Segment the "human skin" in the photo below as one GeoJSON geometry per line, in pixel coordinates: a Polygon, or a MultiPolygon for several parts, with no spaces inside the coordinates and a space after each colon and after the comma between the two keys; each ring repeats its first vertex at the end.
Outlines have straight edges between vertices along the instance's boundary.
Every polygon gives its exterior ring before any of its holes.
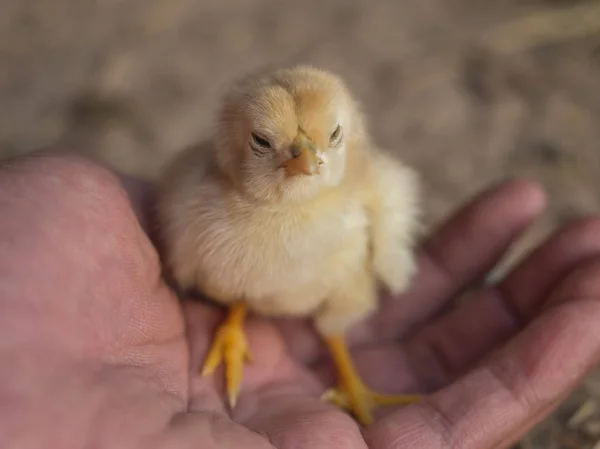
{"type": "Polygon", "coordinates": [[[599,360],[600,342],[600,218],[589,218],[569,224],[555,233],[497,284],[480,287],[481,278],[492,268],[512,241],[542,212],[546,199],[537,184],[513,180],[488,190],[461,209],[430,236],[419,249],[419,273],[408,293],[397,299],[382,297],[380,311],[353,330],[349,338],[357,365],[368,384],[382,391],[427,393],[420,403],[384,412],[372,426],[362,430],[345,412],[319,400],[319,394],[334,383],[333,371],[321,342],[307,323],[293,320],[269,321],[254,317],[248,320],[247,332],[255,363],[248,365],[238,405],[232,414],[226,408],[219,375],[203,378],[198,374],[215,326],[222,317],[221,309],[189,298],[180,302],[162,280],[158,255],[146,231],[150,188],[72,155],[41,153],[0,163],[0,448],[159,448],[331,448],[506,448],[552,410],[599,360]],[[452,306],[451,301],[468,287],[473,288],[467,300],[452,306]]]}

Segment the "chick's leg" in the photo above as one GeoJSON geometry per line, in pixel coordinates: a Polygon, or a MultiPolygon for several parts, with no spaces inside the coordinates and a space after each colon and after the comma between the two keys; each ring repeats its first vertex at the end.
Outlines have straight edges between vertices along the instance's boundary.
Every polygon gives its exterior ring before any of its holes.
{"type": "Polygon", "coordinates": [[[344,338],[345,331],[351,326],[365,317],[375,309],[378,302],[376,282],[369,270],[360,270],[350,276],[331,293],[326,303],[319,313],[315,318],[315,324],[319,333],[326,343],[338,374],[338,388],[325,392],[323,399],[328,400],[340,406],[353,414],[362,425],[368,425],[373,421],[372,412],[378,407],[390,405],[405,405],[417,401],[420,397],[413,395],[386,395],[375,392],[365,385],[357,371],[352,359],[344,338]]]}
{"type": "Polygon", "coordinates": [[[340,387],[327,391],[322,397],[353,413],[363,426],[367,426],[373,422],[373,410],[379,407],[389,405],[406,405],[418,401],[420,397],[416,395],[390,395],[378,393],[372,390],[364,384],[352,362],[344,337],[340,335],[326,338],[326,342],[338,372],[340,387]]]}
{"type": "Polygon", "coordinates": [[[342,335],[325,338],[338,373],[340,387],[325,392],[323,399],[329,400],[339,406],[353,413],[362,425],[368,425],[373,422],[372,411],[377,407],[389,405],[405,405],[419,401],[419,395],[387,395],[378,393],[372,390],[364,384],[352,362],[349,352],[342,335]]]}
{"type": "Polygon", "coordinates": [[[243,368],[244,362],[251,360],[251,356],[249,352],[243,326],[246,313],[246,305],[240,301],[231,305],[229,309],[228,315],[225,320],[218,328],[215,334],[211,348],[205,360],[201,375],[206,376],[212,374],[224,359],[225,370],[226,388],[229,404],[231,408],[235,407],[240,386],[243,376],[243,368]]]}

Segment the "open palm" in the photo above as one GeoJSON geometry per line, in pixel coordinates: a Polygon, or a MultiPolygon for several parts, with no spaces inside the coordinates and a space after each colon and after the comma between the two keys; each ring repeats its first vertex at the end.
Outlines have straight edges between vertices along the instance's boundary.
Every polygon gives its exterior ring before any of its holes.
{"type": "Polygon", "coordinates": [[[555,234],[497,285],[476,287],[510,244],[543,209],[544,198],[535,184],[511,182],[485,193],[454,216],[425,242],[420,252],[420,271],[411,288],[402,298],[383,298],[379,312],[352,331],[349,337],[359,369],[371,386],[384,391],[428,393],[420,403],[386,412],[371,427],[361,430],[349,415],[319,400],[319,394],[335,380],[327,354],[308,323],[289,320],[269,321],[252,317],[246,325],[254,361],[247,368],[237,408],[231,413],[223,402],[221,371],[204,379],[198,373],[216,325],[223,317],[220,309],[191,299],[181,303],[161,280],[158,256],[144,231],[145,191],[126,179],[124,190],[116,177],[95,165],[66,156],[44,155],[10,161],[0,168],[0,374],[0,447],[245,448],[468,448],[505,447],[547,414],[598,360],[600,337],[596,324],[600,317],[600,221],[594,218],[579,222],[555,234]],[[471,286],[469,297],[455,306],[452,300],[471,286]]]}

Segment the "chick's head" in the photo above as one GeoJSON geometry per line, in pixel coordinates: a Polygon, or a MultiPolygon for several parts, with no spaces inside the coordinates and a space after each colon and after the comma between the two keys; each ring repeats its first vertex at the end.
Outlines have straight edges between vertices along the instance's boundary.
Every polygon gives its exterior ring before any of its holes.
{"type": "Polygon", "coordinates": [[[357,105],[342,80],[334,74],[310,67],[302,66],[293,68],[276,70],[248,77],[240,81],[225,97],[216,130],[216,160],[222,171],[247,194],[261,201],[272,202],[291,202],[309,199],[325,189],[338,185],[342,182],[349,153],[359,142],[363,134],[363,123],[357,105]]]}

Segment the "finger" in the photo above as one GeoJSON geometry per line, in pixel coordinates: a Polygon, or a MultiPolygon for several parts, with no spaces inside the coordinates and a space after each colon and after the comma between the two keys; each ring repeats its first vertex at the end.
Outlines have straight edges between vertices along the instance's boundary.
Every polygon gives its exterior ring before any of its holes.
{"type": "Polygon", "coordinates": [[[520,328],[505,305],[505,299],[494,289],[488,288],[479,292],[467,302],[436,320],[416,334],[405,346],[405,352],[413,377],[418,380],[419,387],[426,391],[431,391],[454,380],[468,370],[481,357],[513,336],[520,328]]]}
{"type": "Polygon", "coordinates": [[[512,309],[515,317],[525,322],[537,313],[541,303],[546,299],[548,294],[564,276],[584,259],[596,256],[600,250],[600,217],[593,217],[576,221],[553,236],[549,240],[521,262],[498,286],[499,289],[508,300],[508,307],[512,309]]]}
{"type": "Polygon", "coordinates": [[[460,210],[437,230],[425,243],[419,257],[419,271],[409,291],[399,300],[390,299],[383,302],[370,327],[372,333],[381,336],[395,337],[406,332],[442,310],[448,300],[454,297],[470,285],[479,280],[495,265],[518,235],[541,213],[545,206],[545,196],[537,184],[526,181],[512,181],[484,192],[460,210]]]}
{"type": "Polygon", "coordinates": [[[430,389],[449,382],[464,373],[482,356],[508,339],[529,322],[532,317],[538,314],[547,301],[551,289],[578,265],[591,258],[600,256],[600,219],[586,219],[575,223],[552,236],[510,273],[506,281],[498,288],[488,287],[476,292],[466,301],[419,332],[406,348],[410,362],[418,378],[430,389]]]}
{"type": "Polygon", "coordinates": [[[367,431],[366,438],[372,447],[391,448],[420,448],[453,447],[460,444],[462,448],[491,448],[507,441],[507,436],[517,436],[523,429],[523,422],[530,428],[542,417],[544,412],[575,387],[578,382],[600,361],[600,330],[597,325],[600,315],[600,261],[585,264],[573,272],[553,296],[553,307],[537,319],[486,362],[456,382],[425,399],[420,403],[395,412],[367,431]]]}

